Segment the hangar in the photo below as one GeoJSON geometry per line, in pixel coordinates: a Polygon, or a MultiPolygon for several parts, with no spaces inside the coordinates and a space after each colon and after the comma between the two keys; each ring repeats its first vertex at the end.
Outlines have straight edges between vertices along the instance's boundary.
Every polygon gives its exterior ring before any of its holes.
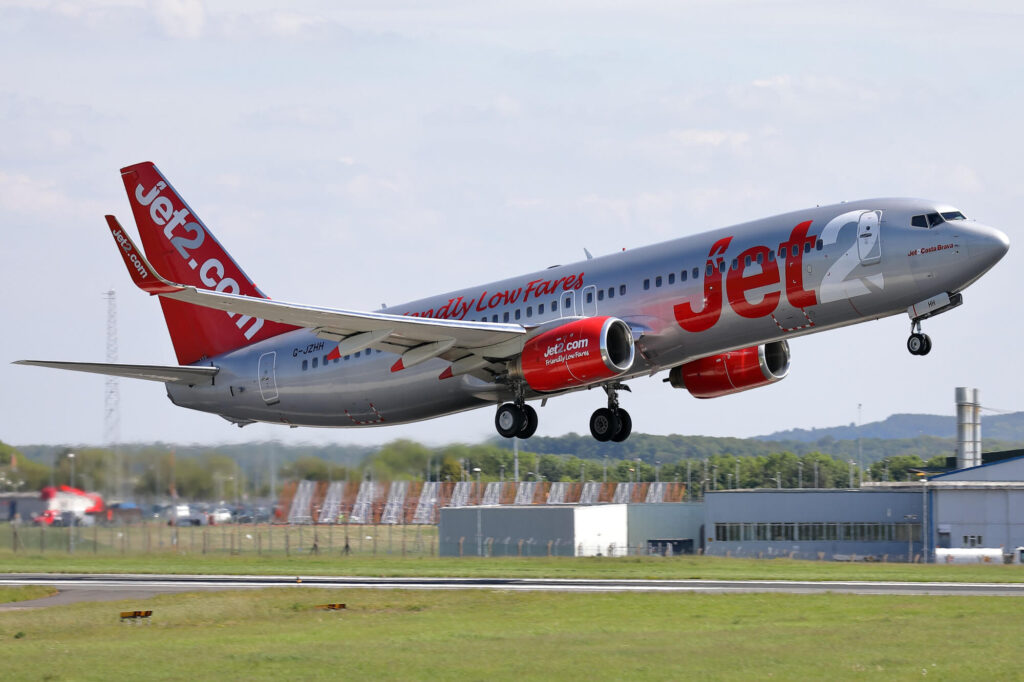
{"type": "Polygon", "coordinates": [[[694,553],[700,550],[703,520],[703,505],[699,503],[630,503],[626,504],[570,504],[556,505],[492,506],[480,505],[442,508],[440,512],[439,537],[440,556],[623,556],[637,554],[671,554],[694,553]]]}

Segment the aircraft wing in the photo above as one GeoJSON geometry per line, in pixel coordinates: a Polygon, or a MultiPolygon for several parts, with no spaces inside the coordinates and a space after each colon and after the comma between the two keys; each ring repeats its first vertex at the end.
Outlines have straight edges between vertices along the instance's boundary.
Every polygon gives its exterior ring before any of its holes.
{"type": "Polygon", "coordinates": [[[443,377],[478,371],[497,361],[513,357],[522,351],[527,329],[519,325],[416,317],[372,312],[352,311],[289,303],[226,293],[177,284],[164,279],[152,266],[113,216],[107,215],[106,219],[134,283],[150,294],[241,315],[310,329],[321,338],[338,342],[337,354],[346,355],[367,348],[385,350],[403,355],[391,370],[397,371],[435,357],[441,357],[453,363],[452,373],[446,372],[443,377]]]}
{"type": "Polygon", "coordinates": [[[137,379],[142,379],[167,383],[179,383],[191,385],[213,384],[213,378],[219,370],[215,367],[203,366],[169,366],[74,362],[20,360],[11,364],[45,367],[137,379]]]}

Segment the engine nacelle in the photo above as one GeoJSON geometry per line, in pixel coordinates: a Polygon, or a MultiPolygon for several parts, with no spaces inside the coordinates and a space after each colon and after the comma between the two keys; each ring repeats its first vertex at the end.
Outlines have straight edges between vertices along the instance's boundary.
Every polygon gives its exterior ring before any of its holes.
{"type": "Polygon", "coordinates": [[[676,367],[670,371],[669,382],[675,388],[685,388],[696,398],[714,398],[774,383],[784,378],[788,374],[790,357],[788,342],[784,340],[702,358],[676,367]]]}
{"type": "Polygon", "coordinates": [[[562,390],[603,381],[622,374],[632,367],[635,355],[634,340],[629,326],[618,318],[603,316],[570,321],[541,333],[526,342],[521,355],[510,367],[510,374],[525,381],[531,389],[542,392],[562,390]]]}

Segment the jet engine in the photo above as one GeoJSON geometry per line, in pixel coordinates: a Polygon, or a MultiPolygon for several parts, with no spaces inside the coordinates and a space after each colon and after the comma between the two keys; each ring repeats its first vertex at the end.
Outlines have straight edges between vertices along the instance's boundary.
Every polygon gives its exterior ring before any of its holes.
{"type": "Polygon", "coordinates": [[[788,374],[790,358],[788,342],[783,340],[762,345],[741,349],[699,359],[673,368],[669,375],[669,383],[675,388],[686,388],[695,398],[713,398],[767,385],[781,380],[788,374]]]}
{"type": "Polygon", "coordinates": [[[634,341],[629,325],[617,318],[604,316],[574,320],[542,332],[525,343],[522,353],[510,367],[510,374],[525,381],[531,389],[542,392],[557,391],[602,381],[621,375],[632,367],[635,355],[634,341]]]}

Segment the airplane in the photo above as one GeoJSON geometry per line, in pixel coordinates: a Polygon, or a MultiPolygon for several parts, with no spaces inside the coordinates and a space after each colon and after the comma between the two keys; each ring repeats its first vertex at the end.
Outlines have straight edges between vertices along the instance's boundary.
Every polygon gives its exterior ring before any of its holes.
{"type": "Polygon", "coordinates": [[[495,408],[495,428],[502,437],[530,438],[538,428],[537,410],[529,403],[600,386],[608,402],[590,415],[590,432],[597,441],[623,442],[632,432],[632,418],[618,400],[630,380],[667,372],[666,383],[706,400],[779,382],[791,367],[788,339],[903,313],[910,317],[909,353],[923,357],[933,348],[931,338],[922,332],[922,321],[962,305],[962,291],[994,266],[1010,248],[1007,235],[941,202],[904,198],[867,199],[811,208],[620,252],[450,292],[375,311],[356,311],[274,301],[261,292],[151,161],[120,170],[144,249],[140,249],[112,214],[106,222],[135,286],[159,299],[179,364],[137,365],[22,360],[17,363],[163,382],[172,404],[219,415],[239,426],[260,422],[319,427],[367,427],[414,422],[486,406],[495,408]]]}

